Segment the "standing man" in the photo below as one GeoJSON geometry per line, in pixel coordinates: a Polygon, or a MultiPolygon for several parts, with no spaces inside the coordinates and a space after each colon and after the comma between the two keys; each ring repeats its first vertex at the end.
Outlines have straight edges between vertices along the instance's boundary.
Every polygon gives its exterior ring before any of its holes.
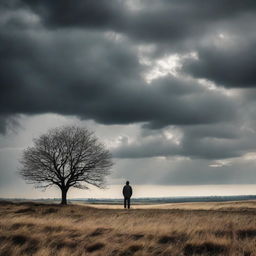
{"type": "Polygon", "coordinates": [[[129,181],[127,181],[125,186],[123,188],[124,204],[124,208],[126,208],[126,202],[128,205],[128,209],[130,209],[130,199],[132,195],[132,188],[129,184],[129,181]]]}

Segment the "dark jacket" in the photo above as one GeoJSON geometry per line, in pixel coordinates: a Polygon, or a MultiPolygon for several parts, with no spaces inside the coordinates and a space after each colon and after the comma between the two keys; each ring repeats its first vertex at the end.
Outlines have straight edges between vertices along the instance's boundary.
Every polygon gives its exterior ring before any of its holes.
{"type": "Polygon", "coordinates": [[[129,185],[125,185],[123,188],[123,196],[126,198],[130,198],[132,195],[132,187],[129,185]]]}

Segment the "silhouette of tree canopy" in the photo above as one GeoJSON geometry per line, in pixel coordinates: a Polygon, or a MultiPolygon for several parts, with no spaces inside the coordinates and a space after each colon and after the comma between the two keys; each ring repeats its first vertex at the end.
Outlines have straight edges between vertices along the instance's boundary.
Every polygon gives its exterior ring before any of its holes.
{"type": "Polygon", "coordinates": [[[107,176],[113,164],[111,154],[97,138],[94,133],[84,128],[73,126],[65,126],[58,128],[50,129],[47,133],[42,135],[38,138],[34,139],[34,145],[24,150],[20,161],[22,165],[20,172],[21,176],[29,183],[41,188],[46,188],[52,186],[56,186],[60,188],[62,193],[62,199],[61,204],[67,204],[67,193],[70,187],[73,187],[81,189],[88,189],[89,184],[100,188],[104,187],[106,174],[107,176]]]}

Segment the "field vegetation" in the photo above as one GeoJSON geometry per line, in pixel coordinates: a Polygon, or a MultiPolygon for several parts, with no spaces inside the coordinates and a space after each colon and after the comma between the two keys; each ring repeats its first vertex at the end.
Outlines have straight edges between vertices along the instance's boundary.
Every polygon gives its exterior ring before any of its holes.
{"type": "Polygon", "coordinates": [[[90,206],[73,204],[65,206],[54,204],[30,203],[26,202],[22,203],[0,202],[0,256],[12,256],[33,255],[38,256],[55,255],[60,256],[75,255],[129,256],[148,255],[172,256],[205,255],[231,255],[256,256],[256,210],[254,201],[248,202],[216,203],[197,203],[198,208],[191,203],[184,207],[185,204],[177,204],[155,209],[153,206],[145,208],[129,209],[131,210],[104,208],[97,208],[90,206]]]}

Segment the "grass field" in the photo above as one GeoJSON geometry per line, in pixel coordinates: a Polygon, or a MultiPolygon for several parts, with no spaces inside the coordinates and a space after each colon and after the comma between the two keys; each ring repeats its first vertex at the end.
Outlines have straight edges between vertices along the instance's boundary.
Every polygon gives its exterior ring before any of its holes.
{"type": "Polygon", "coordinates": [[[16,256],[29,255],[43,256],[50,255],[110,255],[114,256],[147,255],[184,256],[191,255],[233,255],[256,256],[256,201],[244,201],[242,202],[208,203],[191,203],[139,206],[130,210],[119,209],[119,206],[87,205],[72,205],[64,206],[53,204],[0,202],[0,256],[12,255],[16,256]]]}

